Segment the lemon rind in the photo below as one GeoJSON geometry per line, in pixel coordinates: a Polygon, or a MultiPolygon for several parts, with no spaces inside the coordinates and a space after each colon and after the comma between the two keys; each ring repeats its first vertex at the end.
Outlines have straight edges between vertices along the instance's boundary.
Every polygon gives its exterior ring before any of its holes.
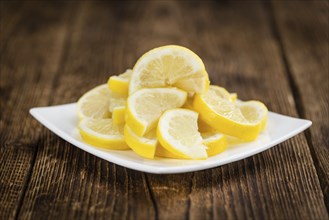
{"type": "Polygon", "coordinates": [[[163,114],[160,118],[157,129],[157,134],[158,140],[163,147],[170,152],[181,157],[181,158],[188,159],[205,159],[208,157],[206,151],[206,147],[201,143],[200,142],[200,146],[192,146],[196,148],[194,150],[200,150],[200,154],[202,150],[202,148],[205,150],[202,155],[197,155],[191,154],[187,150],[185,153],[183,149],[188,147],[187,146],[179,144],[175,145],[167,140],[169,140],[172,138],[165,132],[168,126],[166,123],[170,123],[166,120],[163,119],[167,117],[167,115],[172,113],[173,111],[182,110],[189,114],[194,114],[197,118],[198,113],[194,111],[186,109],[178,108],[176,108],[165,111],[163,114]],[[177,147],[179,145],[181,149],[177,147]],[[196,149],[199,147],[200,147],[200,149],[196,149]]]}
{"type": "Polygon", "coordinates": [[[158,143],[156,137],[155,139],[151,139],[139,136],[133,132],[133,131],[128,125],[124,125],[124,135],[127,145],[136,153],[144,158],[153,159],[155,155],[157,144],[158,143]]]}

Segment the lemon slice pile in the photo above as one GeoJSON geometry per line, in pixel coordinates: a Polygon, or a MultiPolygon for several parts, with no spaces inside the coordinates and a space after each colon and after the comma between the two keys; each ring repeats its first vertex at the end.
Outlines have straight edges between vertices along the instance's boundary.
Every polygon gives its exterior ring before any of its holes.
{"type": "Polygon", "coordinates": [[[190,50],[184,47],[172,45],[155,48],[147,52],[139,58],[132,70],[128,69],[122,74],[110,77],[107,83],[96,87],[83,95],[78,102],[77,112],[80,119],[78,127],[82,138],[86,143],[96,147],[114,150],[132,150],[141,157],[149,159],[156,159],[162,157],[180,159],[204,159],[222,153],[228,147],[227,136],[232,136],[243,141],[253,141],[266,127],[268,110],[264,104],[258,101],[248,101],[244,102],[237,100],[237,94],[228,92],[225,88],[210,84],[209,78],[204,65],[200,57],[190,50]]]}

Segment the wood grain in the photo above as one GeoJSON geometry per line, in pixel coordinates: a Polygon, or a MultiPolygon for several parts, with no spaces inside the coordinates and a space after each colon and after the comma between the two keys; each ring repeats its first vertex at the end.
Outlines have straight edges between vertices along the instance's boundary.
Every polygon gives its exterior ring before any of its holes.
{"type": "MultiPolygon", "coordinates": [[[[277,41],[272,35],[272,31],[265,7],[257,2],[251,3],[220,3],[216,2],[207,4],[183,4],[180,9],[183,15],[183,21],[185,25],[183,30],[186,36],[196,36],[189,46],[200,55],[205,62],[212,81],[217,84],[222,85],[241,94],[241,99],[259,99],[263,101],[274,111],[293,116],[297,116],[293,99],[277,41]]],[[[205,188],[208,184],[203,172],[196,172],[194,178],[198,178],[199,182],[193,179],[192,189],[190,195],[190,216],[200,217],[196,213],[202,213],[206,216],[233,218],[241,219],[246,218],[270,219],[327,218],[327,213],[321,191],[305,137],[301,135],[280,145],[275,148],[249,159],[212,170],[212,199],[200,203],[200,194],[207,196],[205,188]],[[311,200],[315,194],[318,201],[316,206],[311,200]],[[202,206],[198,210],[192,208],[202,206]],[[316,181],[310,185],[309,181],[316,181]],[[304,207],[313,207],[308,210],[304,207]],[[309,179],[310,172],[313,177],[309,179]],[[315,188],[309,185],[318,186],[315,188]],[[286,199],[288,194],[290,199],[286,199]],[[306,206],[305,202],[310,202],[306,206]],[[212,201],[213,205],[209,205],[212,201]]]]}
{"type": "Polygon", "coordinates": [[[25,191],[29,181],[38,147],[40,144],[40,137],[42,134],[42,128],[35,120],[30,117],[28,112],[30,107],[37,106],[48,105],[48,99],[51,94],[51,89],[52,82],[57,73],[58,62],[61,56],[62,47],[65,33],[65,12],[58,12],[65,8],[65,4],[61,5],[51,5],[40,2],[32,5],[26,5],[22,11],[19,7],[17,13],[15,4],[7,6],[3,6],[5,2],[1,2],[1,9],[6,12],[2,13],[1,22],[1,45],[0,64],[1,71],[0,86],[1,102],[0,100],[1,111],[0,130],[1,136],[0,141],[1,145],[0,152],[0,219],[6,219],[13,218],[18,214],[25,191]],[[52,28],[48,28],[50,24],[52,28]]]}
{"type": "MultiPolygon", "coordinates": [[[[36,159],[34,171],[24,199],[19,218],[26,218],[39,219],[46,215],[51,219],[60,217],[66,219],[106,218],[123,219],[134,217],[144,219],[155,216],[151,197],[143,173],[129,170],[106,162],[74,147],[49,132],[48,131],[41,144],[36,159]]],[[[117,15],[111,13],[121,8],[114,3],[109,5],[104,2],[93,4],[89,2],[82,2],[72,16],[73,20],[67,46],[60,72],[55,82],[54,95],[50,104],[56,104],[76,101],[82,93],[94,86],[106,82],[110,74],[118,73],[119,69],[115,71],[111,68],[128,67],[124,52],[119,50],[123,44],[115,44],[114,38],[123,36],[117,36],[117,30],[121,28],[117,15]],[[75,88],[71,87],[73,82],[75,88]]]]}
{"type": "Polygon", "coordinates": [[[321,184],[327,206],[329,209],[329,140],[328,136],[329,132],[329,82],[328,39],[329,35],[328,31],[329,23],[328,25],[329,8],[328,1],[318,1],[309,3],[296,1],[282,2],[273,1],[273,5],[279,36],[282,40],[282,46],[286,56],[287,63],[291,77],[294,96],[297,102],[297,107],[300,117],[308,118],[313,121],[312,127],[306,131],[306,135],[320,182],[321,184]],[[292,17],[291,10],[296,10],[292,17]]]}
{"type": "MultiPolygon", "coordinates": [[[[315,151],[316,146],[325,147],[326,136],[319,136],[325,141],[314,141],[325,122],[310,131],[310,138],[301,134],[267,151],[247,159],[217,168],[191,173],[171,175],[158,175],[142,173],[118,166],[84,152],[62,140],[27,115],[28,109],[33,106],[50,105],[74,102],[87,90],[106,81],[110,75],[122,72],[127,68],[131,68],[141,54],[150,49],[164,44],[178,44],[189,47],[203,59],[213,84],[218,84],[238,93],[241,99],[257,99],[262,101],[273,111],[297,117],[309,117],[320,122],[314,109],[325,111],[328,97],[320,95],[329,88],[323,84],[317,93],[323,102],[312,102],[314,108],[309,109],[304,105],[311,97],[308,92],[301,92],[296,96],[294,85],[301,90],[309,79],[307,73],[299,67],[299,52],[304,53],[299,47],[309,44],[306,51],[324,56],[317,62],[305,62],[310,69],[323,67],[326,54],[320,45],[323,40],[308,42],[309,38],[302,38],[297,43],[293,41],[293,32],[284,26],[287,19],[301,29],[298,16],[311,17],[303,14],[287,15],[288,6],[295,7],[294,2],[286,6],[276,2],[272,5],[258,1],[237,2],[227,1],[163,1],[99,2],[81,1],[70,3],[45,1],[28,3],[21,6],[4,4],[6,9],[14,11],[13,17],[4,16],[11,12],[2,13],[0,22],[6,30],[0,38],[1,42],[1,94],[0,219],[200,219],[329,219],[320,183],[326,194],[325,182],[319,171],[326,171],[326,155],[322,155],[318,163],[314,159],[317,154],[327,151],[315,151]],[[16,15],[15,8],[20,8],[16,15]]],[[[306,91],[316,88],[318,81],[311,81],[306,91]]],[[[319,77],[324,81],[326,72],[322,70],[319,77]]],[[[310,20],[304,25],[310,25],[316,21],[310,20]]],[[[319,36],[323,36],[323,32],[319,31],[319,36]]],[[[322,27],[329,26],[321,23],[322,27]]]]}
{"type": "Polygon", "coordinates": [[[0,53],[2,53],[5,46],[10,38],[11,37],[12,37],[15,32],[17,25],[19,25],[20,19],[22,18],[22,14],[24,10],[24,3],[19,2],[17,1],[13,1],[7,2],[1,1],[0,4],[0,27],[1,31],[0,40],[1,43],[0,48],[0,53]]]}

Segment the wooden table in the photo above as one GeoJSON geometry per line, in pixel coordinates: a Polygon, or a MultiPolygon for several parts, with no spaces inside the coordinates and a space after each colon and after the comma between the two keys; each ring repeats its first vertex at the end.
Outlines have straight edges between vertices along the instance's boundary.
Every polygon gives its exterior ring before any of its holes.
{"type": "Polygon", "coordinates": [[[16,2],[10,1],[1,1],[0,36],[1,72],[0,89],[1,99],[0,144],[0,219],[136,219],[324,219],[328,219],[329,197],[329,171],[328,56],[328,1],[235,1],[133,1],[129,2],[39,1],[16,2]],[[312,127],[303,133],[258,155],[225,166],[198,172],[173,175],[153,175],[124,168],[100,159],[69,144],[45,128],[28,114],[30,107],[53,105],[74,102],[87,90],[106,81],[110,75],[118,74],[133,66],[139,56],[149,49],[166,44],[177,44],[189,47],[202,58],[210,75],[211,82],[238,93],[241,99],[257,99],[263,101],[271,111],[314,121],[312,127]]]}

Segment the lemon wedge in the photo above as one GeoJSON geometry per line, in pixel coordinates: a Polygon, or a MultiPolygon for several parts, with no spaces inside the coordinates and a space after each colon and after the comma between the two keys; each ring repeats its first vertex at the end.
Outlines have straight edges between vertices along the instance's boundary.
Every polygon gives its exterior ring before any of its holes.
{"type": "Polygon", "coordinates": [[[109,110],[112,114],[113,123],[116,124],[121,124],[125,122],[125,108],[127,100],[127,96],[116,93],[112,91],[110,91],[109,108],[109,110]]]}
{"type": "Polygon", "coordinates": [[[112,115],[109,111],[109,105],[111,94],[106,84],[105,84],[98,86],[84,94],[78,101],[78,110],[77,108],[79,119],[86,118],[108,118],[112,115]]]}
{"type": "Polygon", "coordinates": [[[157,129],[157,136],[160,143],[164,148],[170,152],[183,158],[190,159],[206,159],[207,157],[206,146],[202,144],[202,139],[201,135],[198,131],[198,126],[197,121],[198,117],[198,113],[190,110],[178,108],[178,109],[167,110],[160,118],[157,129]]]}
{"type": "MultiPolygon", "coordinates": [[[[208,157],[216,155],[225,151],[228,145],[228,142],[226,136],[220,133],[215,131],[210,131],[212,132],[207,132],[201,133],[201,135],[203,139],[202,143],[206,146],[206,150],[208,157]]],[[[187,157],[175,154],[167,150],[159,144],[158,144],[156,148],[156,150],[155,155],[161,157],[177,159],[184,159],[187,157]]]]}
{"type": "Polygon", "coordinates": [[[218,86],[214,85],[210,85],[209,90],[207,92],[207,96],[212,96],[221,98],[229,101],[233,101],[232,96],[234,99],[234,95],[231,95],[225,88],[218,86]]]}
{"type": "Polygon", "coordinates": [[[193,103],[193,107],[196,111],[200,113],[200,118],[213,128],[222,133],[229,135],[248,141],[254,140],[258,135],[261,130],[264,126],[266,120],[267,114],[267,109],[263,103],[255,101],[245,102],[233,102],[216,95],[216,92],[210,88],[208,92],[204,94],[196,94],[193,103]]]}
{"type": "Polygon", "coordinates": [[[156,135],[156,130],[154,129],[143,136],[140,136],[134,133],[131,128],[130,129],[128,125],[124,125],[124,135],[126,142],[131,149],[139,155],[145,158],[152,159],[153,159],[155,154],[158,143],[156,135]]]}
{"type": "MultiPolygon", "coordinates": [[[[237,95],[235,93],[231,94],[225,89],[225,88],[214,85],[210,85],[209,88],[210,89],[206,91],[211,94],[208,95],[220,96],[218,97],[220,97],[227,100],[232,101],[234,100],[232,99],[236,99],[237,95]]],[[[193,103],[194,98],[195,94],[191,95],[188,96],[187,100],[183,106],[183,108],[188,108],[186,109],[194,110],[193,103]]]]}
{"type": "Polygon", "coordinates": [[[129,148],[124,139],[124,129],[123,125],[119,126],[118,125],[114,125],[112,119],[99,119],[83,118],[80,123],[78,127],[82,138],[86,143],[99,147],[108,149],[121,150],[125,150],[129,148]]]}
{"type": "Polygon", "coordinates": [[[113,109],[112,115],[113,123],[117,125],[122,124],[126,123],[125,122],[125,117],[126,109],[123,105],[122,107],[117,107],[113,109]]]}
{"type": "Polygon", "coordinates": [[[210,82],[208,76],[207,72],[206,74],[203,75],[199,77],[184,79],[178,81],[173,85],[184,90],[190,93],[202,93],[208,90],[210,82]]]}
{"type": "Polygon", "coordinates": [[[127,69],[125,72],[117,76],[111,76],[108,81],[108,86],[110,90],[118,94],[126,96],[128,95],[129,86],[129,82],[132,74],[132,70],[131,69],[127,69]]]}
{"type": "Polygon", "coordinates": [[[113,113],[114,109],[116,108],[125,107],[126,105],[127,99],[128,98],[114,93],[112,92],[110,92],[109,102],[109,106],[108,107],[110,112],[113,113]]]}
{"type": "Polygon", "coordinates": [[[227,145],[227,141],[226,136],[220,133],[215,131],[210,131],[212,132],[207,132],[201,133],[201,135],[203,139],[203,144],[207,147],[206,149],[208,156],[213,156],[218,154],[226,150],[228,143],[227,145]]]}
{"type": "Polygon", "coordinates": [[[201,59],[193,52],[185,47],[173,45],[169,45],[156,48],[149,51],[140,57],[134,67],[129,86],[129,94],[132,94],[136,91],[143,88],[150,88],[174,86],[178,87],[186,91],[200,93],[204,92],[209,84],[208,75],[205,69],[205,67],[201,59]]]}
{"type": "Polygon", "coordinates": [[[237,106],[238,106],[241,112],[248,122],[256,124],[260,123],[260,131],[264,130],[266,126],[267,122],[268,115],[268,111],[267,107],[261,102],[259,101],[255,101],[251,100],[253,101],[249,101],[241,102],[242,101],[237,102],[237,106]]]}
{"type": "Polygon", "coordinates": [[[185,103],[188,94],[184,91],[176,88],[153,88],[151,89],[142,89],[136,92],[128,98],[127,102],[126,117],[126,123],[137,135],[142,136],[156,127],[158,121],[160,117],[163,112],[169,109],[180,107],[185,103]]]}

